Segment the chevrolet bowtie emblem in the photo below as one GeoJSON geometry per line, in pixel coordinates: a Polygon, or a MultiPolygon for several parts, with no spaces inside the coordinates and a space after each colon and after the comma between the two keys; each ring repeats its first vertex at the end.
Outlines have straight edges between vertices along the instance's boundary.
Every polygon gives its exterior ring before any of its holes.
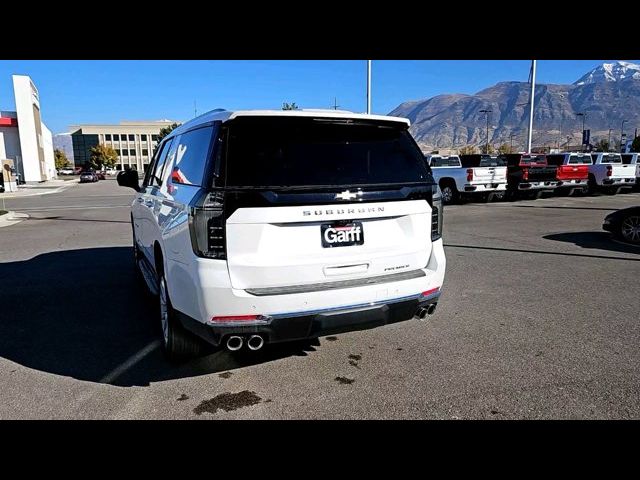
{"type": "Polygon", "coordinates": [[[354,193],[352,193],[348,190],[347,190],[336,195],[335,199],[348,200],[354,199],[358,196],[362,196],[362,192],[361,191],[354,193]]]}

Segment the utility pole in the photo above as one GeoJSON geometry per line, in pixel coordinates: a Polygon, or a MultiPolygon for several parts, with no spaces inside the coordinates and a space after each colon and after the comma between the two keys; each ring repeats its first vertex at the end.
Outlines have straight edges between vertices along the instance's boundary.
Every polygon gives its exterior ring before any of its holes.
{"type": "Polygon", "coordinates": [[[535,101],[535,87],[536,65],[536,60],[532,60],[531,71],[531,81],[530,106],[530,113],[528,135],[527,152],[531,152],[532,135],[533,127],[534,99],[535,101]]]}
{"type": "Polygon", "coordinates": [[[613,129],[611,128],[609,128],[608,145],[608,150],[611,151],[611,133],[613,129]]]}
{"type": "Polygon", "coordinates": [[[338,98],[334,97],[334,104],[332,108],[335,110],[337,110],[339,106],[337,103],[337,99],[338,98]]]}
{"type": "Polygon", "coordinates": [[[489,114],[493,111],[488,109],[484,109],[479,111],[481,112],[479,113],[485,113],[486,115],[486,144],[485,153],[489,155],[489,132],[488,134],[489,126],[489,114]]]}
{"type": "Polygon", "coordinates": [[[371,60],[367,60],[367,87],[366,91],[367,95],[367,108],[366,113],[369,114],[371,113],[371,60]]]}

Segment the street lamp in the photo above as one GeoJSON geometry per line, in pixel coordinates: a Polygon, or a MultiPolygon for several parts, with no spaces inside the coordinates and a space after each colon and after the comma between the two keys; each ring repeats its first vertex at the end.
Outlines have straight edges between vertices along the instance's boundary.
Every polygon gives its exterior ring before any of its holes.
{"type": "Polygon", "coordinates": [[[479,111],[481,113],[485,113],[486,115],[486,144],[485,153],[488,154],[489,152],[489,138],[488,134],[489,126],[489,115],[487,115],[493,111],[488,109],[484,109],[479,111]]]}
{"type": "Polygon", "coordinates": [[[587,113],[577,113],[576,116],[582,117],[582,129],[583,147],[583,151],[584,149],[585,131],[585,120],[587,116],[587,113]]]}
{"type": "Polygon", "coordinates": [[[623,150],[623,144],[624,128],[624,124],[628,121],[626,120],[622,120],[621,131],[620,148],[620,152],[624,151],[623,150]]]}

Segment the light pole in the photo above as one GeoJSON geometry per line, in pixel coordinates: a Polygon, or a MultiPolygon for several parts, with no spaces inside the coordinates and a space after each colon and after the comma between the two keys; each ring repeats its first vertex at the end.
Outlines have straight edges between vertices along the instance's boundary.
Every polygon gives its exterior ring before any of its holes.
{"type": "Polygon", "coordinates": [[[624,128],[624,124],[628,121],[626,120],[622,120],[621,130],[620,145],[620,152],[622,152],[623,148],[623,144],[624,128]]]}
{"type": "Polygon", "coordinates": [[[609,128],[608,144],[608,148],[610,152],[611,150],[611,133],[613,129],[611,128],[609,128]]]}
{"type": "Polygon", "coordinates": [[[567,134],[567,138],[566,151],[569,151],[570,141],[572,137],[568,135],[567,134]]]}
{"type": "Polygon", "coordinates": [[[479,113],[485,113],[486,115],[486,144],[485,153],[488,154],[489,152],[489,132],[488,134],[489,126],[489,114],[493,111],[489,109],[484,109],[479,111],[481,112],[479,113]]]}
{"type": "Polygon", "coordinates": [[[583,152],[585,148],[585,142],[584,144],[585,138],[585,121],[587,114],[588,113],[577,113],[576,116],[582,117],[582,138],[583,152]]]}

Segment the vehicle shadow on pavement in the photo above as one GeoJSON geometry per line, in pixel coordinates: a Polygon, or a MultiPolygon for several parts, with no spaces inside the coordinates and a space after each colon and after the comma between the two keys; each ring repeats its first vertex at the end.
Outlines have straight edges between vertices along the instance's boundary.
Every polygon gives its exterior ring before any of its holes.
{"type": "Polygon", "coordinates": [[[628,245],[614,240],[610,234],[605,232],[569,232],[565,233],[553,234],[543,236],[544,239],[571,243],[583,248],[606,250],[616,252],[640,254],[640,247],[636,247],[632,245],[628,245]]]}
{"type": "Polygon", "coordinates": [[[87,381],[124,386],[145,386],[152,382],[219,372],[296,355],[305,355],[314,349],[313,342],[267,347],[256,355],[234,355],[220,351],[181,365],[173,365],[165,359],[159,347],[160,331],[156,303],[134,272],[132,247],[106,247],[52,252],[39,255],[29,260],[0,263],[0,303],[2,310],[0,321],[0,356],[28,368],[87,381]]]}

